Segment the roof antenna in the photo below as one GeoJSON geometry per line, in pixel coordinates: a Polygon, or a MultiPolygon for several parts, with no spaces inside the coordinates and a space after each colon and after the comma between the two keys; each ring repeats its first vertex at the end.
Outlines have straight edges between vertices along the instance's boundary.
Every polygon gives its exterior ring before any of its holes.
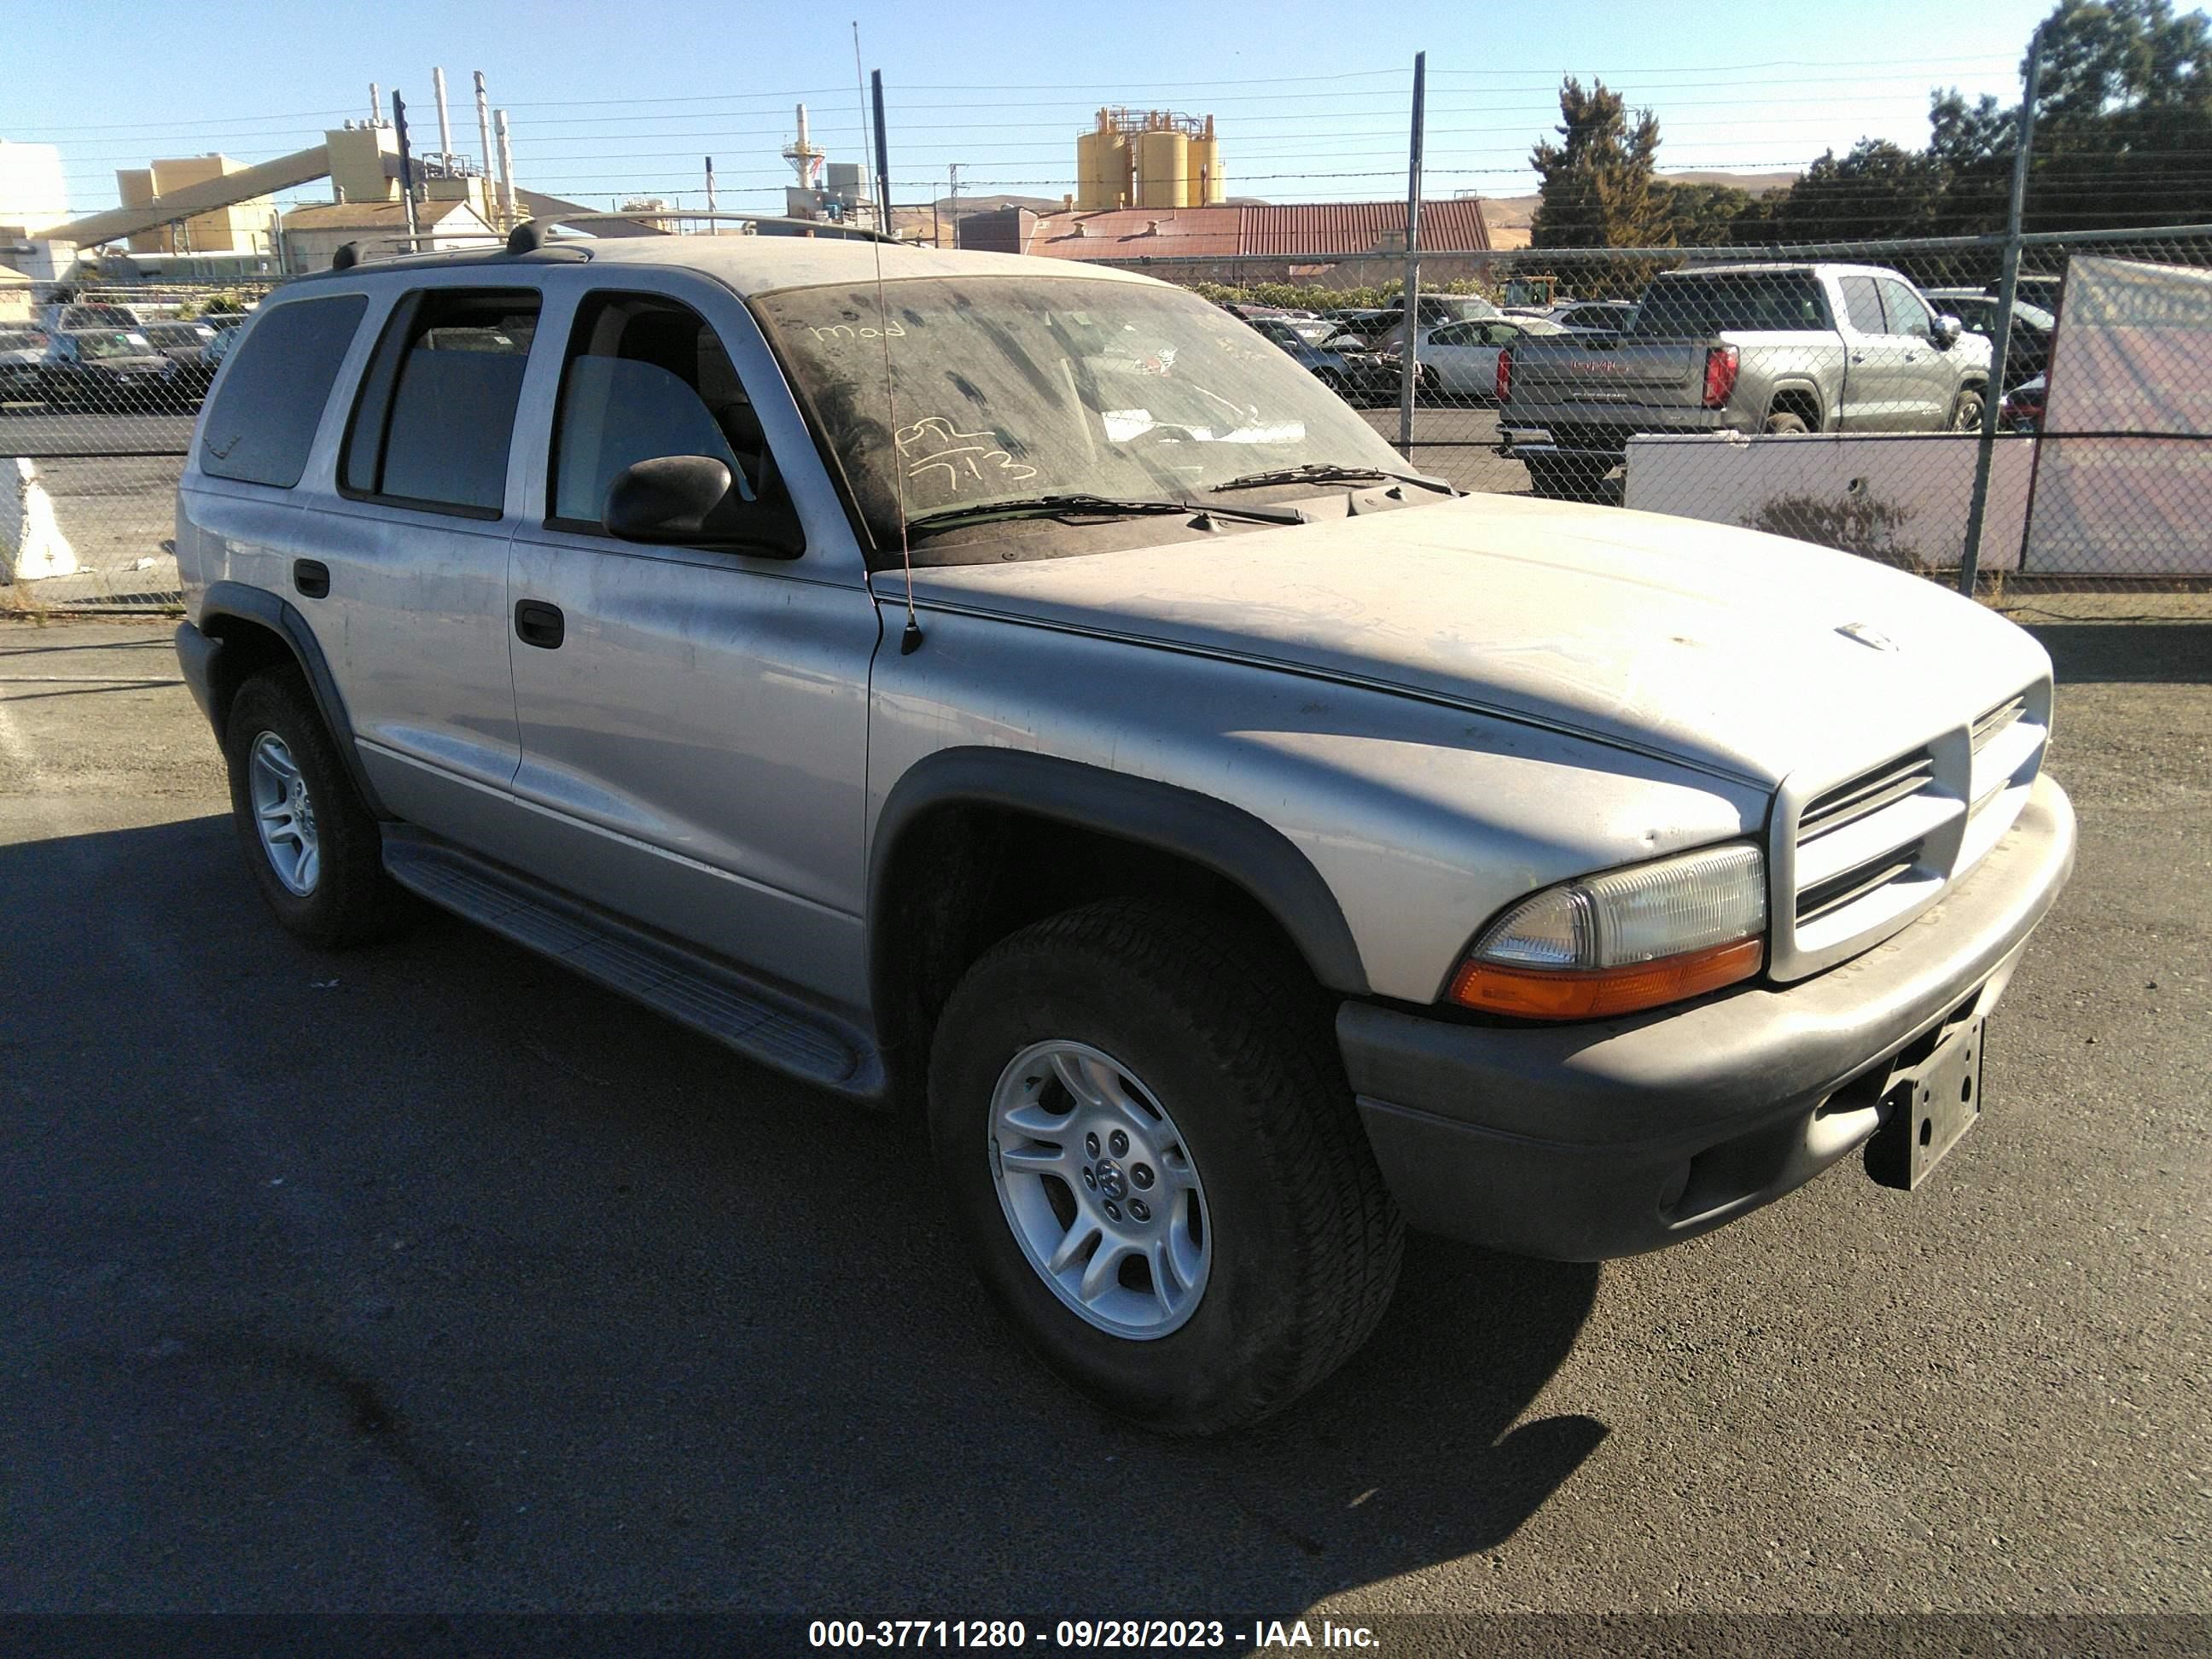
{"type": "Polygon", "coordinates": [[[916,617],[906,510],[903,497],[903,462],[899,446],[894,379],[890,349],[890,329],[882,270],[882,246],[891,232],[887,144],[884,125],[883,79],[879,70],[872,72],[875,152],[880,234],[873,243],[890,442],[890,460],[894,479],[907,614],[900,644],[901,655],[909,655],[922,644],[923,635],[916,617]]]}

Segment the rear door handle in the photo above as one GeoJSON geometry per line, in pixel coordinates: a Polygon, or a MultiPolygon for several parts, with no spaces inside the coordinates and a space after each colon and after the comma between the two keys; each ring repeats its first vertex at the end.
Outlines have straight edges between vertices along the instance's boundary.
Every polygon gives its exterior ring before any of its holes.
{"type": "Polygon", "coordinates": [[[292,568],[293,579],[296,591],[305,597],[318,599],[326,597],[330,591],[330,574],[327,566],[320,562],[305,559],[295,560],[292,568]]]}
{"type": "Polygon", "coordinates": [[[564,615],[558,607],[544,602],[526,599],[517,602],[514,611],[516,635],[526,644],[546,649],[556,648],[562,643],[565,629],[564,615]]]}

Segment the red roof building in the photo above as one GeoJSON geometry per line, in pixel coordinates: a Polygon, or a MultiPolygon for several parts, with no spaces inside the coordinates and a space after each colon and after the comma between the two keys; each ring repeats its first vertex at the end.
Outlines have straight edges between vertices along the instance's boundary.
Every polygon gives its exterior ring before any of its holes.
{"type": "MultiPolygon", "coordinates": [[[[1339,258],[1404,252],[1406,204],[1401,201],[1066,211],[1041,215],[1015,207],[970,215],[959,226],[959,245],[964,248],[1098,261],[1181,258],[1218,259],[1249,257],[1339,258]]],[[[1436,253],[1488,252],[1492,245],[1479,200],[1456,198],[1423,204],[1420,238],[1424,250],[1436,253]]]]}

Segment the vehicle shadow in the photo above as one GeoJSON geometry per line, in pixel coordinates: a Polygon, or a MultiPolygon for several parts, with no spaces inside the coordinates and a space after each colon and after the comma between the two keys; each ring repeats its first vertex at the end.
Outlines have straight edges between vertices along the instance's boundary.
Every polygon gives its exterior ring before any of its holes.
{"type": "Polygon", "coordinates": [[[2008,613],[2045,646],[2052,659],[2056,681],[2062,689],[2067,684],[2192,683],[2212,682],[2212,618],[2195,622],[2075,621],[2049,623],[2038,621],[2030,605],[2008,613]]]}
{"type": "Polygon", "coordinates": [[[1099,1413],[1044,1371],[988,1306],[945,1224],[915,1126],[776,1077],[483,931],[428,911],[388,944],[336,956],[298,946],[262,910],[225,817],[0,846],[0,984],[40,988],[0,1038],[12,1121],[0,1142],[0,1225],[27,1263],[14,1364],[0,1393],[23,1468],[0,1605],[258,1611],[317,1608],[769,1609],[878,1617],[954,1607],[994,1616],[1286,1616],[1338,1591],[1496,1547],[1548,1499],[1606,1437],[1601,1423],[1540,1406],[1594,1303],[1598,1269],[1516,1261],[1425,1238],[1411,1240],[1397,1301],[1368,1347],[1304,1401],[1255,1429],[1212,1442],[1163,1441],[1099,1413]]]}

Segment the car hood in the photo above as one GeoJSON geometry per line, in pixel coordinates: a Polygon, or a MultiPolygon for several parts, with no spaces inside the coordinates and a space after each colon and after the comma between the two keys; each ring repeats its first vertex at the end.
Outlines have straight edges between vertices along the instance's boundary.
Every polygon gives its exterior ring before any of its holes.
{"type": "Polygon", "coordinates": [[[1712,523],[1607,508],[1480,495],[1436,505],[1156,547],[1005,564],[923,568],[913,576],[918,601],[1158,646],[1233,657],[1322,678],[1371,685],[1554,727],[1769,787],[1801,768],[1842,770],[1884,759],[1986,710],[2050,671],[2044,650],[2021,629],[1932,581],[1848,554],[1712,523]]]}

